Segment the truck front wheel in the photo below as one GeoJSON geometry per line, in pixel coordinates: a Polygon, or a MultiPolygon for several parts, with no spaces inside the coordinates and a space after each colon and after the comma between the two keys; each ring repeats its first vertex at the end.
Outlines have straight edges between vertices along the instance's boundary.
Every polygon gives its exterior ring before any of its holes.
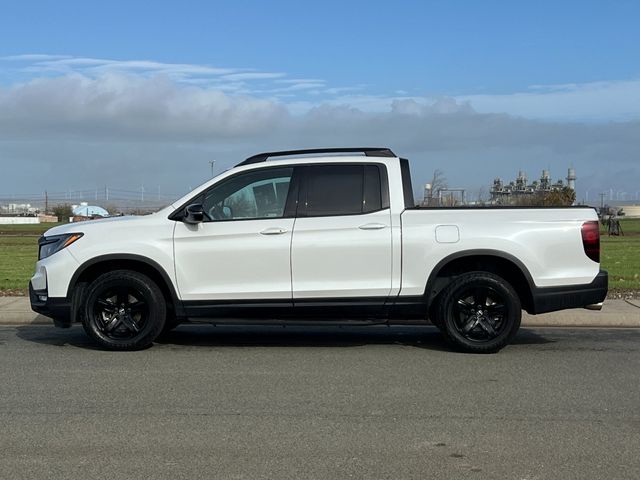
{"type": "Polygon", "coordinates": [[[519,329],[521,318],[521,305],[519,297],[511,285],[499,276],[491,273],[478,271],[462,274],[447,286],[440,299],[437,309],[437,317],[442,326],[441,330],[449,342],[459,350],[472,353],[494,353],[504,347],[515,335],[519,329]]]}
{"type": "Polygon", "coordinates": [[[101,275],[88,286],[83,305],[83,326],[87,334],[102,347],[111,350],[135,350],[149,346],[161,332],[166,320],[166,303],[161,290],[150,278],[138,272],[126,270],[116,270],[101,275]]]}

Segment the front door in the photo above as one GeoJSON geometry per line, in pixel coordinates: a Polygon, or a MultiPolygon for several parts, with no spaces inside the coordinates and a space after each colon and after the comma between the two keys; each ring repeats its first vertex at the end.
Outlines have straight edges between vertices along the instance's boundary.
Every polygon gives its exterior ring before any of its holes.
{"type": "Polygon", "coordinates": [[[292,299],[290,249],[294,221],[293,214],[288,219],[285,210],[294,168],[276,167],[244,172],[227,178],[210,188],[201,198],[205,214],[205,222],[195,225],[178,222],[175,229],[174,238],[176,277],[181,298],[186,301],[225,300],[292,299]]]}

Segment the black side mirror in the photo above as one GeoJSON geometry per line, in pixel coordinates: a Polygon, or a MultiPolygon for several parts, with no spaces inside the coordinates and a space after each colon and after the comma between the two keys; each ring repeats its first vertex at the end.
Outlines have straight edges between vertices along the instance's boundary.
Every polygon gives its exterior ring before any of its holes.
{"type": "Polygon", "coordinates": [[[204,221],[204,210],[202,204],[191,204],[186,207],[183,218],[183,222],[189,224],[196,224],[200,223],[204,221]]]}

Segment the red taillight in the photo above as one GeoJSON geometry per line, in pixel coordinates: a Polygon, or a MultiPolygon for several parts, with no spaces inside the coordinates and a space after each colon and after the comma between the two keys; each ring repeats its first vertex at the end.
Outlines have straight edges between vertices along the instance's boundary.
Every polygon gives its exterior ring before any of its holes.
{"type": "Polygon", "coordinates": [[[583,223],[581,229],[582,239],[585,253],[589,258],[595,262],[600,262],[600,240],[599,223],[596,221],[590,221],[583,223]]]}

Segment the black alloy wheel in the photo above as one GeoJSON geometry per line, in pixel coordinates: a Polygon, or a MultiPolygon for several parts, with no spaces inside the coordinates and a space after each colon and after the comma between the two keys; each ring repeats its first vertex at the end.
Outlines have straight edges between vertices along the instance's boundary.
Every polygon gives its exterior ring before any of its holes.
{"type": "Polygon", "coordinates": [[[486,286],[470,286],[456,294],[458,298],[454,305],[454,321],[456,328],[460,334],[470,341],[475,342],[483,342],[494,339],[500,335],[508,323],[505,318],[508,313],[505,301],[501,294],[494,289],[486,286]]]}
{"type": "Polygon", "coordinates": [[[88,335],[103,347],[112,350],[135,350],[149,346],[162,331],[167,317],[166,303],[161,290],[150,278],[137,272],[125,270],[116,270],[102,275],[91,283],[84,298],[83,326],[88,335]]]}
{"type": "Polygon", "coordinates": [[[116,340],[134,338],[141,331],[149,317],[149,307],[144,299],[144,295],[135,288],[124,286],[120,286],[112,289],[107,289],[97,297],[93,305],[93,314],[97,321],[97,326],[106,337],[116,340]]]}
{"type": "Polygon", "coordinates": [[[476,353],[493,353],[504,347],[516,334],[520,326],[522,306],[519,297],[511,285],[502,278],[494,274],[486,272],[469,272],[459,276],[446,287],[438,303],[437,316],[442,331],[449,342],[462,351],[476,353]]]}

